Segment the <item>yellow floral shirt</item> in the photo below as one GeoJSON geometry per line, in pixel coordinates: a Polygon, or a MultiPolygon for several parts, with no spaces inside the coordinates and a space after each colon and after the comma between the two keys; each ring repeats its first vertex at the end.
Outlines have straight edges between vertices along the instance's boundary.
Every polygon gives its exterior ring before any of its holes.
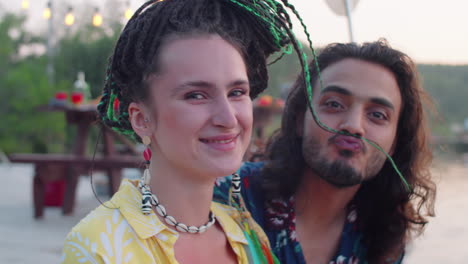
{"type": "MultiPolygon", "coordinates": [[[[178,237],[178,233],[161,222],[154,212],[149,215],[142,215],[141,210],[141,194],[135,185],[130,180],[123,180],[118,192],[105,204],[108,208],[101,205],[78,223],[67,236],[64,246],[62,258],[62,263],[66,264],[75,263],[134,263],[146,264],[155,263],[178,263],[174,254],[174,245],[178,237]]],[[[228,206],[213,202],[211,206],[212,211],[225,232],[228,240],[240,264],[247,264],[249,261],[247,241],[242,230],[232,217],[235,209],[228,206]]]]}

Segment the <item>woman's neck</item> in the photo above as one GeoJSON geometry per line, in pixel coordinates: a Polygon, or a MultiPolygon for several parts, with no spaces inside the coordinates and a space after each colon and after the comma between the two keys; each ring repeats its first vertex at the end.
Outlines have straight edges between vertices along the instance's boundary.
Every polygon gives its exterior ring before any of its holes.
{"type": "Polygon", "coordinates": [[[177,221],[187,225],[200,226],[207,223],[210,210],[213,193],[213,183],[215,179],[211,179],[211,177],[201,177],[197,175],[193,175],[186,171],[174,168],[170,166],[164,166],[166,163],[156,163],[152,162],[150,166],[150,171],[151,177],[150,186],[153,194],[156,195],[161,205],[165,207],[167,214],[174,217],[177,221]]]}

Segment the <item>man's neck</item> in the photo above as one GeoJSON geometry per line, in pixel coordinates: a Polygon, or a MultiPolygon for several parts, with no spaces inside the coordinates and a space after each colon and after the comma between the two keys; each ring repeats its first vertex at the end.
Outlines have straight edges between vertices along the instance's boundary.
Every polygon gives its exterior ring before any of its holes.
{"type": "Polygon", "coordinates": [[[333,257],[338,249],[342,231],[346,218],[348,204],[354,196],[359,186],[344,188],[338,188],[325,181],[313,173],[309,170],[305,171],[299,188],[295,195],[296,227],[297,237],[302,247],[305,258],[307,263],[328,263],[333,257]]]}
{"type": "Polygon", "coordinates": [[[302,178],[303,179],[298,190],[295,195],[296,206],[295,204],[296,215],[308,220],[308,222],[315,223],[324,227],[331,225],[344,214],[346,214],[347,207],[359,188],[359,185],[351,187],[341,188],[334,186],[330,184],[308,169],[306,169],[302,178]]]}

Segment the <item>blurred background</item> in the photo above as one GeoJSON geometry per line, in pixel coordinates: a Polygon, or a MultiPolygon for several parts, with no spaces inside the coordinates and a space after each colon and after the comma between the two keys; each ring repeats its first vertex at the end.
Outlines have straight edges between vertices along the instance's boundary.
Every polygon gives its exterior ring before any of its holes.
{"type": "MultiPolygon", "coordinates": [[[[70,191],[64,171],[77,164],[88,164],[93,151],[103,152],[103,165],[109,153],[117,154],[122,168],[131,167],[117,171],[119,176],[138,177],[138,166],[129,166],[123,158],[138,152],[140,147],[114,135],[104,143],[98,138],[99,126],[94,123],[93,114],[86,124],[72,116],[92,113],[103,86],[107,61],[122,27],[144,0],[0,0],[0,178],[3,183],[0,187],[0,263],[56,263],[60,261],[62,243],[67,231],[99,203],[92,193],[88,177],[78,177],[76,187],[73,191],[76,198],[74,210],[62,215],[65,194],[70,191]],[[78,154],[83,157],[80,161],[66,159],[68,154],[78,154]],[[45,207],[43,215],[36,214],[40,203],[45,207]],[[34,155],[14,158],[17,153],[34,155]]],[[[468,228],[465,223],[468,218],[468,26],[466,15],[468,2],[453,0],[392,0],[289,0],[295,5],[310,33],[316,49],[333,42],[363,42],[386,38],[392,46],[405,52],[415,60],[425,88],[434,98],[438,112],[431,116],[432,140],[435,157],[433,172],[438,186],[435,218],[431,219],[423,236],[410,245],[405,263],[467,263],[468,228]]],[[[245,159],[257,159],[260,155],[266,139],[279,125],[283,103],[288,89],[300,71],[296,57],[292,53],[270,67],[270,81],[268,90],[255,101],[255,125],[252,145],[245,159]]],[[[104,201],[112,190],[105,170],[95,172],[96,190],[104,201]]],[[[295,24],[297,36],[305,43],[305,37],[297,19],[295,24]]],[[[87,175],[86,169],[78,174],[87,175]]]]}

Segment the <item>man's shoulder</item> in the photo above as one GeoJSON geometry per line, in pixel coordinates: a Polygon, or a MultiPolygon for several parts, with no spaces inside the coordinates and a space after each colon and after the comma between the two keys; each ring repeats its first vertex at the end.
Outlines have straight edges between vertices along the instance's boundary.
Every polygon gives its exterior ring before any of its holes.
{"type": "MultiPolygon", "coordinates": [[[[261,189],[260,179],[261,175],[261,170],[265,164],[262,162],[245,162],[237,172],[241,178],[241,193],[246,203],[247,207],[251,212],[256,210],[262,207],[263,199],[261,189]]],[[[224,177],[218,178],[216,181],[214,193],[214,201],[225,204],[227,204],[229,200],[229,195],[232,179],[232,175],[224,177]]]]}
{"type": "MultiPolygon", "coordinates": [[[[240,168],[234,173],[236,173],[241,177],[243,185],[245,185],[245,183],[249,181],[249,180],[245,178],[249,178],[253,177],[258,178],[262,168],[263,168],[264,163],[262,162],[244,162],[240,168]]],[[[229,176],[225,176],[217,178],[215,182],[215,191],[216,189],[219,193],[220,192],[228,193],[231,186],[232,179],[232,175],[227,175],[229,176]]],[[[242,186],[245,188],[251,187],[249,186],[242,186]]]]}
{"type": "MultiPolygon", "coordinates": [[[[261,190],[262,186],[261,182],[262,180],[262,170],[264,166],[264,162],[244,162],[240,169],[236,172],[238,173],[241,179],[241,191],[244,197],[248,197],[252,199],[251,195],[257,196],[263,193],[261,190]]],[[[232,180],[232,175],[231,178],[232,180]]]]}
{"type": "Polygon", "coordinates": [[[238,172],[241,177],[250,177],[259,175],[264,166],[264,162],[244,162],[238,172]]]}

